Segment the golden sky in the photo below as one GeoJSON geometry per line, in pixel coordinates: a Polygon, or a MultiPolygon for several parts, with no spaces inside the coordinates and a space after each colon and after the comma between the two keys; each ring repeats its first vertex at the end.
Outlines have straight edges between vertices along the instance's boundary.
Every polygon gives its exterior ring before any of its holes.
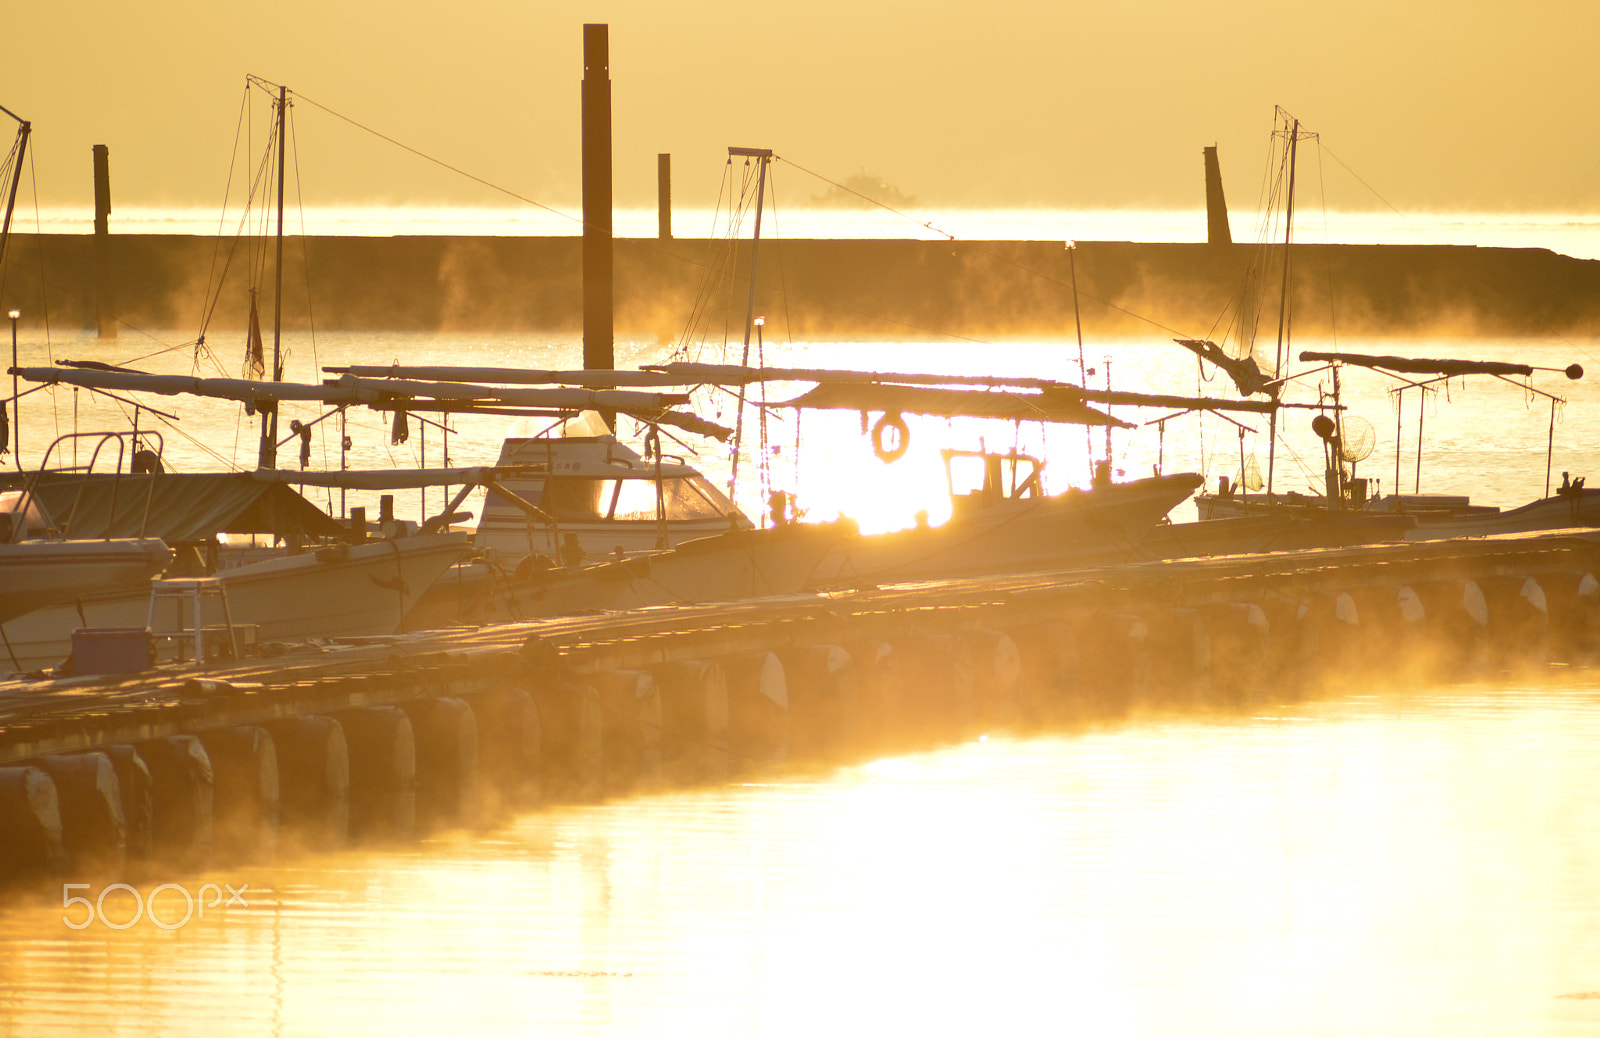
{"type": "MultiPolygon", "coordinates": [[[[728,145],[761,147],[837,181],[866,169],[931,207],[1035,204],[1062,207],[1203,207],[1201,148],[1217,143],[1232,206],[1256,205],[1276,104],[1319,133],[1329,209],[1600,211],[1600,4],[1593,1],[1347,0],[1294,5],[1271,0],[1128,0],[1081,3],[816,0],[806,3],[483,0],[288,0],[271,6],[203,0],[60,0],[16,5],[7,13],[0,104],[33,123],[33,167],[39,204],[92,207],[92,145],[110,146],[114,204],[222,205],[247,72],[258,75],[451,165],[543,204],[570,209],[579,203],[582,24],[610,25],[617,205],[653,206],[658,152],[673,154],[675,200],[684,206],[714,202],[728,145]]],[[[384,143],[302,101],[293,117],[303,203],[505,203],[507,199],[384,143]]],[[[790,168],[779,183],[793,205],[827,186],[790,168]]]]}

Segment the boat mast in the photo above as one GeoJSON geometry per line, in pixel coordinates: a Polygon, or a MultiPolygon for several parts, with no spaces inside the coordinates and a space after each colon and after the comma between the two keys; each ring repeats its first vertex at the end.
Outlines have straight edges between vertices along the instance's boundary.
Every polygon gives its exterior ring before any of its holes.
{"type": "MultiPolygon", "coordinates": [[[[748,367],[752,332],[755,326],[755,303],[761,226],[764,200],[764,190],[767,168],[773,154],[770,149],[758,149],[729,147],[730,158],[737,156],[756,159],[758,166],[758,183],[747,300],[747,314],[744,328],[741,367],[748,367]]],[[[737,482],[738,465],[742,439],[742,423],[746,392],[745,386],[741,384],[738,395],[738,409],[736,417],[735,441],[729,483],[729,495],[731,499],[737,482]]]]}
{"type": "MultiPolygon", "coordinates": [[[[273,382],[283,382],[281,347],[282,281],[283,267],[284,178],[285,174],[287,88],[280,85],[276,108],[277,161],[277,196],[274,324],[272,377],[273,382]]],[[[278,404],[275,400],[271,406],[262,412],[262,435],[258,463],[260,468],[275,468],[278,404]]]]}
{"type": "MultiPolygon", "coordinates": [[[[3,265],[14,209],[15,201],[21,178],[27,144],[32,124],[0,106],[0,111],[10,116],[19,123],[18,140],[13,176],[8,192],[3,222],[0,226],[0,270],[4,269],[3,265]]],[[[13,376],[13,417],[10,437],[13,456],[20,471],[22,464],[20,451],[16,446],[20,433],[20,396],[17,377],[13,376]]],[[[12,323],[13,367],[16,367],[16,323],[17,313],[14,309],[11,313],[12,323]]]]}
{"type": "Polygon", "coordinates": [[[18,140],[15,163],[12,180],[9,187],[3,223],[0,227],[0,264],[3,262],[24,162],[27,145],[31,130],[31,122],[22,119],[1,106],[0,111],[10,116],[19,123],[18,140]]]}
{"type": "MultiPolygon", "coordinates": [[[[1299,120],[1294,118],[1289,136],[1288,167],[1283,268],[1274,379],[1281,379],[1284,365],[1284,353],[1288,330],[1290,294],[1290,245],[1292,238],[1292,227],[1295,181],[1296,158],[1299,120]]],[[[1269,449],[1267,491],[1269,499],[1273,492],[1277,415],[1275,410],[1269,418],[1269,449]]]]}

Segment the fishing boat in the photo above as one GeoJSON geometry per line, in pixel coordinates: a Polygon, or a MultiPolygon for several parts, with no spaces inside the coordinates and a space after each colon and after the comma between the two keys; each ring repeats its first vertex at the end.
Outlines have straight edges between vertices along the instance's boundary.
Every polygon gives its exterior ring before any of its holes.
{"type": "MultiPolygon", "coordinates": [[[[1535,371],[1560,370],[1570,379],[1582,378],[1581,366],[1549,370],[1513,362],[1367,355],[1340,351],[1301,351],[1298,360],[1318,366],[1290,373],[1286,363],[1293,323],[1291,297],[1296,159],[1300,140],[1317,138],[1279,108],[1282,127],[1273,134],[1283,144],[1281,196],[1284,202],[1276,354],[1269,371],[1254,358],[1255,321],[1248,312],[1256,305],[1264,262],[1252,266],[1237,304],[1238,349],[1230,351],[1206,339],[1175,340],[1206,364],[1225,372],[1242,396],[1265,395],[1283,404],[1288,387],[1326,374],[1331,376],[1331,392],[1319,385],[1316,416],[1309,423],[1323,454],[1322,486],[1280,493],[1274,484],[1281,416],[1270,415],[1265,481],[1252,460],[1241,455],[1237,478],[1220,478],[1215,491],[1197,493],[1194,500],[1201,523],[1250,517],[1260,533],[1290,541],[1348,538],[1345,543],[1406,539],[1417,540],[1590,526],[1600,522],[1600,499],[1592,500],[1581,479],[1551,493],[1550,474],[1553,439],[1547,450],[1545,497],[1522,507],[1507,510],[1473,503],[1468,495],[1423,494],[1421,488],[1423,435],[1421,412],[1417,424],[1417,475],[1411,494],[1400,493],[1400,402],[1397,398],[1395,468],[1391,492],[1380,494],[1378,480],[1357,476],[1357,466],[1372,455],[1377,438],[1370,423],[1348,414],[1342,398],[1342,373],[1347,366],[1368,369],[1394,380],[1393,394],[1398,398],[1411,389],[1424,396],[1450,379],[1482,375],[1513,381],[1526,393],[1549,400],[1553,412],[1563,399],[1531,385],[1535,371]],[[1289,524],[1274,532],[1267,523],[1289,524]]],[[[1257,534],[1240,528],[1225,532],[1165,532],[1166,540],[1151,544],[1154,551],[1186,551],[1185,544],[1250,542],[1257,534]]]]}
{"type": "MultiPolygon", "coordinates": [[[[1111,482],[1107,466],[1092,487],[1047,494],[1043,461],[1019,451],[941,450],[952,512],[948,522],[864,535],[852,521],[799,522],[786,492],[769,494],[769,525],[757,529],[734,510],[723,515],[719,532],[664,549],[630,552],[622,540],[625,524],[611,538],[587,505],[581,518],[591,523],[587,537],[615,545],[604,561],[585,567],[592,554],[527,551],[518,560],[507,551],[520,548],[511,521],[499,527],[500,549],[483,565],[459,567],[438,582],[407,622],[408,629],[529,618],[552,613],[627,608],[671,602],[723,600],[920,580],[1089,566],[1135,559],[1141,539],[1202,482],[1197,474],[1158,475],[1122,483],[1111,482]]],[[[871,438],[878,455],[892,462],[904,452],[908,434],[904,414],[1000,418],[1112,426],[1129,424],[1086,405],[1080,388],[1045,380],[1012,380],[976,377],[678,363],[645,367],[644,372],[693,386],[745,386],[757,382],[813,382],[811,391],[770,406],[879,412],[871,438]]],[[[542,542],[552,545],[567,496],[551,481],[533,488],[543,495],[527,499],[551,521],[542,542]],[[554,506],[544,505],[554,488],[554,506]]],[[[1178,398],[1109,393],[1117,402],[1169,406],[1178,398]]],[[[1183,399],[1184,404],[1258,410],[1267,405],[1183,399]]],[[[540,448],[558,466],[563,441],[554,437],[540,448]]],[[[656,513],[657,544],[665,545],[662,513],[656,513]]],[[[658,479],[655,494],[658,503],[669,495],[658,479]]],[[[535,526],[525,514],[520,520],[532,539],[535,526]]]]}
{"type": "MultiPolygon", "coordinates": [[[[0,664],[25,673],[62,664],[71,653],[73,632],[80,628],[146,628],[151,620],[152,577],[216,577],[226,595],[231,623],[249,629],[260,642],[392,634],[426,587],[468,550],[466,534],[396,526],[389,537],[370,539],[323,512],[284,482],[293,473],[169,473],[156,449],[142,455],[145,471],[94,471],[97,450],[85,466],[50,467],[57,445],[51,445],[41,469],[6,477],[3,487],[37,502],[66,543],[160,544],[162,567],[146,568],[138,579],[80,587],[50,604],[0,622],[0,664]]],[[[104,440],[132,439],[132,433],[105,433],[104,440]]],[[[143,432],[145,445],[159,440],[143,432]]]]}
{"type": "Polygon", "coordinates": [[[25,491],[0,491],[0,623],[96,591],[147,589],[149,580],[164,570],[174,556],[170,548],[158,538],[62,539],[39,502],[25,491]]]}

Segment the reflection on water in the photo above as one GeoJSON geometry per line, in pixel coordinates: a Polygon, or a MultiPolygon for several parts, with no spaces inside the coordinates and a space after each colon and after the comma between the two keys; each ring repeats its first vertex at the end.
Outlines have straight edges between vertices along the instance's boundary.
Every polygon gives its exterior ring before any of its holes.
{"type": "Polygon", "coordinates": [[[411,849],[310,857],[211,878],[249,888],[249,904],[168,931],[144,921],[119,932],[99,923],[74,932],[50,903],[0,910],[0,1034],[114,1030],[206,1034],[232,1029],[277,1033],[673,1033],[740,1034],[1083,1033],[1101,1035],[1586,1034],[1600,1024],[1600,685],[1565,688],[1462,688],[1313,702],[1240,717],[1167,717],[1036,739],[1003,737],[808,776],[531,813],[487,834],[448,834],[411,849]]]}

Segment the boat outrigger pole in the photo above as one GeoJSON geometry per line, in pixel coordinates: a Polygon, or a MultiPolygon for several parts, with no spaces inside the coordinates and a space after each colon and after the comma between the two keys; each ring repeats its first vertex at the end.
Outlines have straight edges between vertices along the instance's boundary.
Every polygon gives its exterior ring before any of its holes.
{"type": "MultiPolygon", "coordinates": [[[[283,382],[283,367],[281,351],[281,334],[283,255],[284,186],[286,141],[287,88],[280,85],[276,108],[277,161],[277,199],[274,322],[272,382],[283,382]]],[[[278,405],[276,401],[262,411],[262,431],[258,463],[259,468],[270,469],[275,467],[277,432],[278,405]]]]}

